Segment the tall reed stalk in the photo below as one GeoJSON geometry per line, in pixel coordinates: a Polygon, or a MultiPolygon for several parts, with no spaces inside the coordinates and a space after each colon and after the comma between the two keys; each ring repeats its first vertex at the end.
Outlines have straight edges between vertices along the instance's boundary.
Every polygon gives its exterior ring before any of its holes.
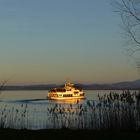
{"type": "Polygon", "coordinates": [[[100,130],[105,129],[109,130],[112,129],[121,130],[119,129],[132,130],[140,130],[140,91],[136,92],[130,93],[129,89],[128,91],[124,91],[121,93],[109,92],[111,93],[102,95],[98,94],[98,101],[88,100],[82,104],[81,103],[73,104],[68,104],[64,105],[60,104],[54,104],[43,106],[34,106],[30,104],[20,104],[17,106],[12,107],[7,105],[4,105],[0,107],[0,128],[9,128],[26,129],[24,128],[31,129],[47,129],[51,128],[56,129],[64,128],[79,129],[95,129],[100,130]]]}

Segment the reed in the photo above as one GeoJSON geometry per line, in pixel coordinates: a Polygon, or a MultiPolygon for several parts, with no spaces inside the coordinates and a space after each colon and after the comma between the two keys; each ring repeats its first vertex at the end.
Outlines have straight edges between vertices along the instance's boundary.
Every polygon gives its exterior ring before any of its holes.
{"type": "MultiPolygon", "coordinates": [[[[62,121],[67,119],[72,123],[67,124],[69,125],[64,127],[71,128],[90,129],[131,129],[136,130],[140,129],[140,91],[136,92],[130,93],[129,89],[128,91],[125,91],[120,94],[112,92],[109,93],[111,94],[106,94],[102,96],[98,95],[99,100],[95,105],[95,101],[91,101],[87,100],[86,105],[81,104],[75,107],[73,106],[75,105],[71,105],[70,110],[68,114],[69,118],[64,119],[64,114],[68,113],[64,111],[63,107],[59,107],[59,109],[56,105],[54,109],[50,112],[55,119],[59,122],[60,120],[62,121]],[[62,118],[59,117],[61,116],[62,118]]],[[[65,123],[63,123],[63,127],[65,123]]]]}
{"type": "Polygon", "coordinates": [[[60,104],[56,104],[46,105],[45,107],[40,105],[38,106],[33,106],[29,104],[20,104],[17,106],[12,107],[10,106],[4,105],[0,107],[1,112],[0,113],[0,128],[4,128],[31,129],[47,129],[51,128],[56,129],[66,128],[77,129],[92,129],[101,130],[105,129],[110,130],[114,129],[115,130],[140,130],[140,91],[136,92],[132,92],[132,94],[129,90],[127,91],[123,91],[120,95],[119,93],[111,92],[107,94],[102,95],[98,94],[98,101],[88,100],[83,104],[78,103],[76,104],[68,104],[64,105],[60,104]]]}

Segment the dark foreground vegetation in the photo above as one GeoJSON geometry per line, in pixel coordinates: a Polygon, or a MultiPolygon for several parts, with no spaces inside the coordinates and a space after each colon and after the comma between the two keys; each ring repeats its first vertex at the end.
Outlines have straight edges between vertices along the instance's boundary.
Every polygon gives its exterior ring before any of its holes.
{"type": "Polygon", "coordinates": [[[59,129],[40,130],[23,130],[5,129],[0,129],[0,139],[3,140],[28,140],[26,139],[35,140],[39,140],[60,139],[58,140],[66,139],[64,140],[70,139],[72,140],[77,139],[75,140],[83,139],[88,140],[86,139],[93,140],[106,140],[104,139],[111,140],[133,140],[140,139],[140,132],[138,131],[131,131],[119,130],[115,131],[109,130],[82,130],[77,130],[63,129],[57,130],[59,129]]]}

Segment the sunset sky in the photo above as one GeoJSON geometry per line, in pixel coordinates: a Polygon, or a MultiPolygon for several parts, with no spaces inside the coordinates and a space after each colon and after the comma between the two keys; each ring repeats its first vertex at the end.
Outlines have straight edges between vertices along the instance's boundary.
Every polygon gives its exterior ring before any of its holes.
{"type": "Polygon", "coordinates": [[[48,83],[62,83],[69,79],[73,82],[88,83],[107,83],[139,79],[139,75],[132,59],[126,55],[124,38],[122,36],[122,31],[120,27],[121,21],[119,16],[114,12],[109,0],[0,0],[0,80],[10,79],[8,83],[17,84],[48,83]]]}

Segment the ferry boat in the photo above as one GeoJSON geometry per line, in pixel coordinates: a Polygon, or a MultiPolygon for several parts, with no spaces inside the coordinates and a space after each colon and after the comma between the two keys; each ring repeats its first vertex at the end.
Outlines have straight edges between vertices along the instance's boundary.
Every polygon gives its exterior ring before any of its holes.
{"type": "Polygon", "coordinates": [[[76,99],[83,99],[85,98],[84,93],[82,89],[75,88],[74,86],[75,85],[69,82],[67,82],[64,86],[63,88],[54,88],[49,91],[48,94],[47,98],[49,99],[56,100],[61,100],[76,99]]]}

